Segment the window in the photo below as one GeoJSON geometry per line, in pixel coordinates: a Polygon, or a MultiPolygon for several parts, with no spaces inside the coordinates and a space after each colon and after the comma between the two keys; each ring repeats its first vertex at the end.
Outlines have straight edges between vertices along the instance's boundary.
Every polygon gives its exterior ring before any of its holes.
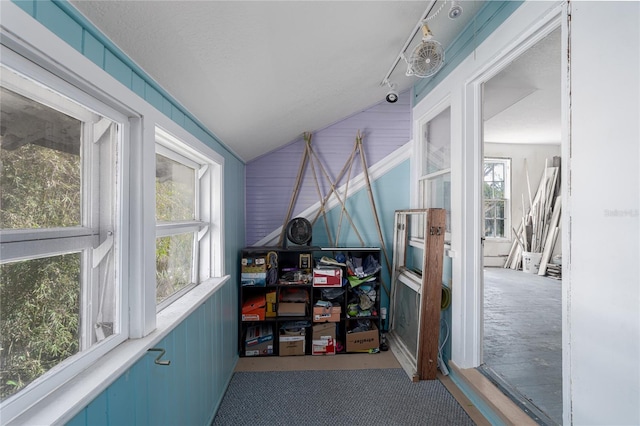
{"type": "MultiPolygon", "coordinates": [[[[422,125],[421,145],[422,153],[421,166],[422,170],[419,182],[419,208],[444,208],[446,212],[446,233],[445,240],[450,242],[451,204],[451,152],[450,107],[448,107],[435,117],[422,125]]],[[[417,231],[422,226],[413,226],[417,231]]],[[[420,238],[423,238],[423,231],[420,231],[420,238]]]]}
{"type": "Polygon", "coordinates": [[[211,223],[214,195],[208,189],[215,185],[216,164],[201,155],[188,149],[184,143],[161,129],[157,129],[156,135],[156,301],[159,310],[166,306],[190,288],[204,280],[212,276],[212,258],[206,254],[211,252],[211,223]]]}
{"type": "Polygon", "coordinates": [[[510,208],[509,202],[510,196],[510,159],[489,158],[485,158],[484,163],[483,192],[484,214],[484,236],[487,238],[509,238],[510,220],[509,214],[510,208]]]}
{"type": "Polygon", "coordinates": [[[0,408],[3,424],[15,422],[29,424],[60,423],[68,419],[86,398],[99,393],[139,359],[158,336],[166,335],[225,281],[224,271],[222,195],[224,157],[96,66],[57,37],[48,37],[43,27],[10,2],[3,6],[2,41],[0,48],[0,374],[0,408]],[[166,247],[165,272],[176,275],[175,284],[158,303],[155,275],[157,246],[166,247]],[[167,182],[174,192],[156,224],[155,187],[167,182]],[[165,167],[164,182],[156,183],[156,153],[161,168],[165,167]],[[168,305],[199,283],[181,302],[168,305]],[[24,33],[30,36],[24,40],[16,35],[24,33]]]}
{"type": "Polygon", "coordinates": [[[125,325],[120,316],[121,281],[118,276],[119,228],[115,212],[120,207],[119,188],[120,174],[118,161],[123,118],[112,110],[31,64],[31,68],[18,71],[7,66],[1,66],[0,103],[2,130],[0,142],[0,235],[2,255],[0,262],[0,362],[2,380],[0,390],[3,407],[36,392],[46,393],[42,386],[52,386],[67,375],[72,362],[100,345],[104,350],[123,340],[121,332],[125,325]],[[46,383],[36,380],[44,375],[59,378],[46,383]]]}

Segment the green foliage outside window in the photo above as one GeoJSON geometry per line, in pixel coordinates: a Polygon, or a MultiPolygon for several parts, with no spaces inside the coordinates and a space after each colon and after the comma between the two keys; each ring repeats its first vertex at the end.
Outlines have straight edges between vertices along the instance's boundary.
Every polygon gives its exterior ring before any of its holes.
{"type": "MultiPolygon", "coordinates": [[[[156,221],[160,222],[183,221],[193,220],[195,215],[195,170],[180,163],[161,155],[156,155],[156,221]]],[[[156,239],[156,302],[160,302],[193,282],[194,233],[185,233],[175,235],[160,237],[156,239]]]]}
{"type": "MultiPolygon", "coordinates": [[[[3,400],[12,395],[56,365],[79,351],[79,340],[80,254],[74,253],[62,255],[3,264],[0,268],[0,395],[3,400]]],[[[28,144],[14,150],[0,149],[1,168],[0,181],[0,224],[2,228],[11,229],[72,226],[80,223],[80,157],[44,147],[28,144]]]]}

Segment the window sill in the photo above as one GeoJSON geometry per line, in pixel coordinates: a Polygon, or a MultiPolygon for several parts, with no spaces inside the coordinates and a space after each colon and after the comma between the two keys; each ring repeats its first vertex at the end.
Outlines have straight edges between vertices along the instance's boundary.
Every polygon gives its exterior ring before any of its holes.
{"type": "Polygon", "coordinates": [[[485,237],[485,242],[500,243],[511,243],[513,242],[510,238],[504,237],[485,237]]]}
{"type": "Polygon", "coordinates": [[[129,339],[120,345],[93,365],[11,421],[6,425],[26,425],[65,424],[90,403],[94,399],[146,354],[148,349],[153,347],[165,337],[203,303],[228,280],[229,276],[208,280],[197,286],[157,314],[157,327],[151,334],[139,339],[129,339]]]}

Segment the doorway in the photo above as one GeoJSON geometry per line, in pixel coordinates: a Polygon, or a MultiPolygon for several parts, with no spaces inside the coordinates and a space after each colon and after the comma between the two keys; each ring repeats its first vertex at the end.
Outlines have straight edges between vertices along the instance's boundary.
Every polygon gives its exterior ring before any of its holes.
{"type": "Polygon", "coordinates": [[[560,212],[561,92],[561,29],[557,28],[538,41],[482,85],[483,136],[482,141],[483,157],[482,207],[483,235],[482,255],[483,265],[482,284],[483,294],[482,361],[480,370],[539,424],[562,424],[562,339],[561,254],[560,212]]]}

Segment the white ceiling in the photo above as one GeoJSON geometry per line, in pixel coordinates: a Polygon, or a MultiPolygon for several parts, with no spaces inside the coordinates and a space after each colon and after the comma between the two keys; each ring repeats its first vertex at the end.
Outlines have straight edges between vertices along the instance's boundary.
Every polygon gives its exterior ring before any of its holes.
{"type": "MultiPolygon", "coordinates": [[[[71,0],[72,4],[192,114],[243,160],[248,161],[297,139],[304,131],[316,131],[374,105],[384,99],[389,88],[381,84],[410,36],[416,33],[422,18],[430,10],[429,26],[435,38],[446,48],[481,7],[484,1],[458,1],[464,12],[460,18],[451,21],[448,16],[451,0],[419,1],[105,1],[71,0]]],[[[401,93],[409,89],[418,78],[405,76],[406,66],[401,60],[390,79],[401,93]]],[[[419,31],[409,46],[407,53],[421,40],[419,31]]]]}
{"type": "Polygon", "coordinates": [[[483,109],[484,117],[484,141],[499,143],[560,144],[561,138],[561,50],[560,29],[557,29],[529,49],[484,85],[483,109]]]}

